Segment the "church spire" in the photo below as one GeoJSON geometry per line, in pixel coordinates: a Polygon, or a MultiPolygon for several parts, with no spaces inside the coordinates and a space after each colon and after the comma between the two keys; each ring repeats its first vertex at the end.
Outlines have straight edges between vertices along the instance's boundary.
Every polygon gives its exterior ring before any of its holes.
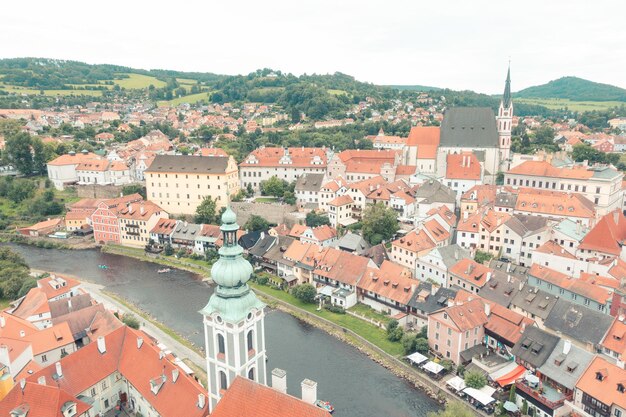
{"type": "Polygon", "coordinates": [[[503,107],[505,108],[509,108],[511,103],[510,76],[510,62],[507,73],[507,76],[505,84],[505,88],[502,101],[503,103],[503,107]]]}

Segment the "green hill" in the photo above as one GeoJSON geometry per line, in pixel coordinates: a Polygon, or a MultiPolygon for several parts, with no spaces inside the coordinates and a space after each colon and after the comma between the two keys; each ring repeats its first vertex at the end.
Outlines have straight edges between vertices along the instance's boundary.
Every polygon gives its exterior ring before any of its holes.
{"type": "Polygon", "coordinates": [[[428,92],[442,90],[441,88],[437,87],[428,86],[416,85],[389,85],[388,87],[400,90],[404,90],[422,92],[428,92]]]}
{"type": "Polygon", "coordinates": [[[612,85],[593,82],[588,80],[570,76],[557,79],[542,85],[530,87],[513,94],[514,97],[523,98],[554,99],[564,99],[574,101],[595,101],[599,102],[610,101],[619,101],[626,102],[626,90],[612,85]]]}

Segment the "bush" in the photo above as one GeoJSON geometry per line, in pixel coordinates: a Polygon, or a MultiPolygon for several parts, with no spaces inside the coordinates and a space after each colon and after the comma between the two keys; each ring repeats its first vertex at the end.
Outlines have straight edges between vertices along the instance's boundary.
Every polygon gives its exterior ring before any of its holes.
{"type": "Polygon", "coordinates": [[[345,310],[343,307],[335,305],[329,304],[328,304],[324,306],[325,309],[331,312],[339,314],[345,314],[345,310]]]}
{"type": "Polygon", "coordinates": [[[121,321],[129,327],[138,330],[140,327],[140,323],[139,321],[134,315],[130,314],[124,314],[121,321]]]}
{"type": "Polygon", "coordinates": [[[478,371],[471,370],[464,373],[464,380],[467,387],[476,388],[474,389],[479,389],[483,387],[487,384],[487,380],[485,375],[478,371]]]}
{"type": "Polygon", "coordinates": [[[174,252],[173,248],[169,243],[165,245],[164,250],[164,254],[167,256],[172,256],[174,252]]]}
{"type": "Polygon", "coordinates": [[[454,364],[451,360],[445,359],[440,362],[440,365],[444,367],[444,369],[448,372],[452,371],[454,368],[454,364]]]}
{"type": "Polygon", "coordinates": [[[268,281],[269,283],[269,278],[265,275],[257,275],[256,282],[260,285],[267,285],[268,281]]]}
{"type": "Polygon", "coordinates": [[[305,303],[311,304],[315,302],[315,298],[317,294],[317,292],[314,286],[310,284],[304,284],[295,286],[292,290],[292,294],[301,301],[305,303]]]}
{"type": "Polygon", "coordinates": [[[398,326],[392,330],[387,332],[387,337],[389,341],[395,342],[399,341],[403,338],[404,332],[402,328],[398,326]]]}

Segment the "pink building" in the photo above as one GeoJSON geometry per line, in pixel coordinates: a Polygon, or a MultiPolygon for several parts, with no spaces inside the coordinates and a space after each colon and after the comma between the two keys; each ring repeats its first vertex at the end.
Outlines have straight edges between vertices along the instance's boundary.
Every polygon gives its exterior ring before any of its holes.
{"type": "Polygon", "coordinates": [[[434,312],[428,316],[428,339],[430,348],[439,354],[442,358],[451,360],[457,365],[461,363],[460,353],[483,342],[484,338],[484,325],[488,322],[489,306],[479,299],[474,299],[461,304],[448,307],[434,312]]]}

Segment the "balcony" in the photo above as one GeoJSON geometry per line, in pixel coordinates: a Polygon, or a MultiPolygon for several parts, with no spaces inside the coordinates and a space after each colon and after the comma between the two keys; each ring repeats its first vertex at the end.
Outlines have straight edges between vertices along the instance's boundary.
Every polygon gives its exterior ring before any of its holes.
{"type": "Polygon", "coordinates": [[[571,394],[567,395],[563,393],[546,383],[542,381],[536,389],[529,386],[527,381],[523,380],[516,381],[516,391],[522,395],[520,396],[527,398],[532,402],[532,398],[551,410],[554,410],[562,406],[566,400],[571,401],[573,397],[571,394]]]}

